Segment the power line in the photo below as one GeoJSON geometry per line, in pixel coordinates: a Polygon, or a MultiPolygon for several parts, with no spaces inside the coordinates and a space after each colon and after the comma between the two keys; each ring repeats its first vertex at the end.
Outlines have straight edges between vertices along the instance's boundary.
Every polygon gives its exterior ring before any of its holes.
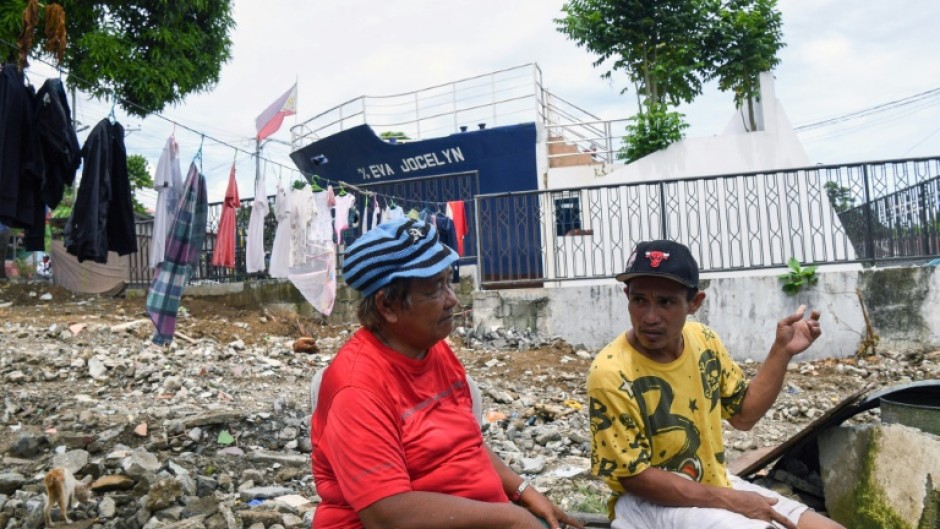
{"type": "Polygon", "coordinates": [[[904,98],[890,101],[882,104],[815,122],[795,127],[794,130],[800,132],[861,118],[920,102],[935,97],[940,96],[940,87],[904,98]]]}
{"type": "MultiPolygon", "coordinates": [[[[115,101],[120,101],[125,108],[132,107],[136,108],[144,112],[149,116],[154,116],[167,122],[213,142],[230,148],[238,152],[244,153],[250,156],[259,156],[257,152],[250,151],[229,143],[178,121],[170,118],[158,112],[148,113],[147,109],[136,103],[118,97],[113,89],[103,87],[115,101]]],[[[61,73],[69,76],[82,83],[89,85],[95,84],[49,62],[41,57],[35,56],[31,58],[58,70],[61,73]]],[[[18,49],[16,45],[1,38],[0,42],[12,48],[18,49]]],[[[299,172],[295,167],[283,166],[288,169],[299,172]]],[[[271,161],[272,164],[283,165],[277,162],[271,161]]]]}
{"type": "MultiPolygon", "coordinates": [[[[205,133],[157,112],[150,113],[145,107],[118,97],[114,89],[98,84],[99,87],[109,94],[113,101],[120,101],[124,108],[133,107],[141,110],[148,116],[154,116],[167,122],[199,136],[200,140],[199,152],[202,153],[204,140],[209,140],[217,144],[233,149],[236,153],[240,152],[280,168],[302,175],[308,182],[316,179],[328,185],[334,185],[332,180],[317,175],[309,174],[295,167],[288,166],[268,158],[261,156],[260,152],[249,151],[205,133]]],[[[348,188],[365,196],[377,196],[403,204],[414,204],[427,203],[427,201],[411,199],[363,189],[357,186],[341,180],[336,180],[335,185],[341,188],[348,188]]],[[[73,74],[60,66],[54,65],[40,56],[30,56],[34,60],[53,68],[57,71],[89,86],[96,84],[73,74]]],[[[17,45],[1,38],[0,43],[4,44],[11,48],[18,49],[17,45]]]]}
{"type": "Polygon", "coordinates": [[[906,157],[906,155],[925,142],[934,135],[939,132],[940,132],[940,128],[938,128],[923,138],[917,143],[910,148],[901,155],[906,157]]]}
{"type": "Polygon", "coordinates": [[[899,120],[921,110],[936,106],[940,103],[940,99],[926,100],[905,107],[889,115],[885,114],[867,116],[865,121],[849,124],[847,123],[840,127],[835,127],[825,130],[818,130],[807,133],[808,137],[801,137],[801,141],[805,143],[810,143],[829,140],[851,134],[887,123],[899,120]]]}

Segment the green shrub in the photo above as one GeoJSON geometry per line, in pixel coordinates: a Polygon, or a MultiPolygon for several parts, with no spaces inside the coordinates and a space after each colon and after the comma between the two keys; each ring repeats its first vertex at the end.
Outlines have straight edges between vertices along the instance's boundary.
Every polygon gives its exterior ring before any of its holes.
{"type": "Polygon", "coordinates": [[[817,266],[812,266],[802,267],[796,258],[791,257],[788,261],[789,272],[778,276],[778,279],[784,282],[782,290],[789,295],[794,295],[807,286],[815,285],[818,281],[816,274],[817,266]]]}
{"type": "Polygon", "coordinates": [[[617,158],[629,163],[655,152],[659,151],[680,140],[684,137],[684,132],[689,126],[684,120],[684,114],[674,111],[669,111],[665,104],[652,104],[646,111],[631,118],[632,123],[626,127],[627,133],[624,137],[624,146],[618,151],[617,158]]]}

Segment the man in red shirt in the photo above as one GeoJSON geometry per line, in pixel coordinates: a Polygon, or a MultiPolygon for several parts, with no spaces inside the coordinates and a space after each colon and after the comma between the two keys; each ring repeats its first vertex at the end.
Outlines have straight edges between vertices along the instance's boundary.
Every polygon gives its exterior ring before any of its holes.
{"type": "Polygon", "coordinates": [[[584,528],[511,470],[486,446],[471,407],[471,394],[464,369],[444,339],[453,330],[453,310],[458,304],[450,283],[451,264],[459,257],[439,241],[434,225],[410,219],[401,219],[381,225],[365,234],[348,248],[342,271],[347,284],[363,294],[358,315],[362,328],[344,345],[323,375],[312,420],[313,470],[317,491],[322,499],[314,519],[314,528],[400,527],[445,529],[452,528],[559,528],[563,523],[584,528]]]}

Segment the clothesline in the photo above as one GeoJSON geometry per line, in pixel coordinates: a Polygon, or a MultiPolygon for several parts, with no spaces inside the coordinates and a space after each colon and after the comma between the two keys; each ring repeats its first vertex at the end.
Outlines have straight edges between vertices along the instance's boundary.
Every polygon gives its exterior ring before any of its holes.
{"type": "MultiPolygon", "coordinates": [[[[442,206],[454,199],[445,202],[427,201],[418,199],[402,197],[363,189],[355,185],[338,179],[334,181],[312,173],[307,173],[298,169],[264,157],[257,153],[232,144],[157,112],[148,114],[198,136],[200,140],[198,154],[202,152],[204,141],[208,140],[222,146],[233,149],[237,158],[239,152],[259,160],[302,175],[309,182],[311,178],[315,178],[329,185],[350,189],[364,195],[378,197],[399,204],[415,205],[430,204],[438,204],[442,206]]],[[[60,76],[67,75],[86,85],[94,84],[89,81],[73,74],[61,66],[57,66],[41,57],[33,56],[29,58],[53,68],[59,72],[60,76]]],[[[144,107],[133,102],[117,97],[113,89],[99,85],[103,91],[108,92],[113,104],[119,102],[125,107],[134,107],[146,112],[144,107]]],[[[0,38],[0,42],[16,50],[17,45],[0,38]]],[[[423,209],[413,207],[411,209],[423,209]]]]}

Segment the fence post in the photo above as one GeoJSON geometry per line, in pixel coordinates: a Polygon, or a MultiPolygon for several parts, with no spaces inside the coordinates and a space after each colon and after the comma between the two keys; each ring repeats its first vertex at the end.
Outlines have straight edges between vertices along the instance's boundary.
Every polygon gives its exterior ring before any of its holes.
{"type": "Polygon", "coordinates": [[[480,200],[478,196],[474,195],[473,200],[474,204],[476,227],[477,263],[477,284],[480,290],[484,290],[483,277],[484,258],[482,246],[482,237],[481,225],[482,227],[480,200]]]}
{"type": "Polygon", "coordinates": [[[865,203],[866,239],[867,252],[873,266],[875,262],[874,243],[872,212],[871,194],[869,188],[870,184],[868,166],[866,163],[863,167],[863,179],[865,198],[865,203]]]}
{"type": "Polygon", "coordinates": [[[928,189],[927,182],[923,182],[918,186],[919,196],[918,204],[921,214],[921,221],[923,244],[923,255],[927,256],[931,255],[930,232],[930,227],[928,219],[928,209],[929,205],[928,194],[929,190],[928,189]]]}
{"type": "Polygon", "coordinates": [[[667,214],[666,210],[665,187],[665,181],[660,181],[659,185],[661,210],[661,239],[667,239],[667,214]]]}

